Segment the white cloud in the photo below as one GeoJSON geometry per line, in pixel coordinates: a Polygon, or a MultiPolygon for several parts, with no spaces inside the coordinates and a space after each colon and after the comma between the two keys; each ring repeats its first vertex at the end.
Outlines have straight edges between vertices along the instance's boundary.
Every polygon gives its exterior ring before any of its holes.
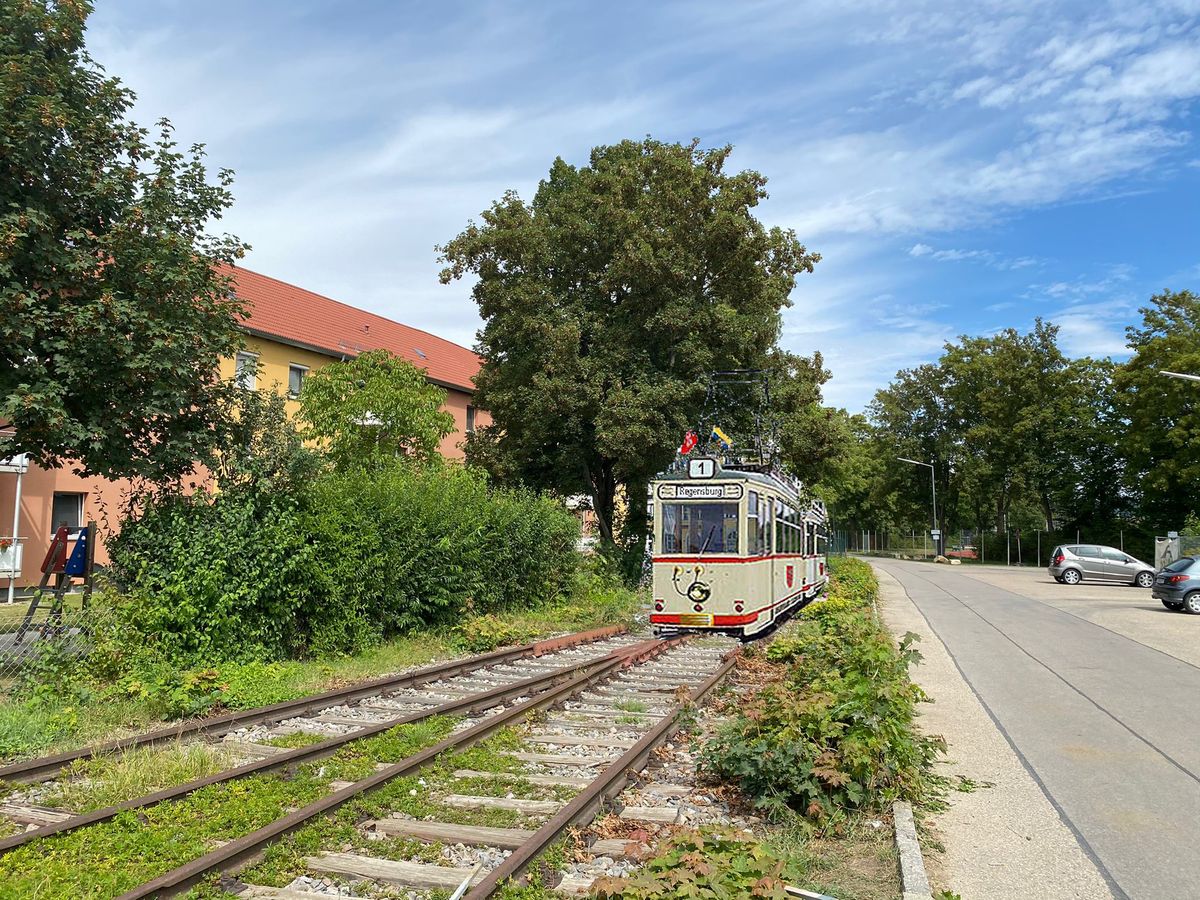
{"type": "MultiPolygon", "coordinates": [[[[756,168],[769,176],[771,198],[758,210],[766,222],[792,228],[826,260],[797,284],[796,308],[785,313],[784,343],[797,350],[825,349],[835,372],[830,396],[857,408],[899,369],[935,355],[957,328],[918,285],[928,262],[1039,272],[1024,301],[1058,306],[1103,298],[1119,288],[1114,275],[1064,279],[1046,260],[975,247],[954,230],[988,227],[1029,210],[1137,190],[1142,176],[1165,165],[1197,167],[1188,114],[1200,94],[1197,12],[1184,4],[1018,5],[1002,0],[963,4],[940,0],[871,0],[853,7],[824,0],[756,0],[743,4],[413,8],[369,5],[350,17],[321,4],[103,4],[88,33],[92,54],[139,92],[138,119],[172,116],[183,141],[206,140],[211,163],[235,168],[238,203],[224,225],[255,245],[249,266],[470,344],[479,323],[466,285],[438,286],[435,247],[512,187],[528,199],[556,155],[581,164],[593,145],[643,135],[737,147],[731,166],[756,168]],[[895,248],[906,246],[916,262],[897,268],[895,248]]],[[[1072,340],[1088,345],[1083,321],[1071,325],[1072,340]]]]}
{"type": "Polygon", "coordinates": [[[1068,355],[1076,357],[1084,356],[1124,358],[1129,352],[1125,336],[1125,327],[1137,321],[1137,303],[1123,298],[1097,302],[1088,302],[1070,307],[1066,311],[1050,314],[1046,317],[1060,328],[1059,339],[1060,345],[1068,355]]]}
{"type": "Polygon", "coordinates": [[[963,261],[979,263],[996,270],[1015,270],[1039,265],[1041,260],[1033,256],[1010,257],[987,249],[962,249],[958,248],[936,249],[927,244],[918,243],[908,251],[910,256],[925,257],[938,262],[954,262],[963,261]]]}

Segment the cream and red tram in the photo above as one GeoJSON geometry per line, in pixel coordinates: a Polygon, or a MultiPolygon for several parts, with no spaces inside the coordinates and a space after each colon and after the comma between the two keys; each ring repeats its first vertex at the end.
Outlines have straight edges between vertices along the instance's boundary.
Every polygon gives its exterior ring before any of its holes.
{"type": "Polygon", "coordinates": [[[688,459],[686,465],[662,476],[651,484],[653,512],[653,608],[650,619],[656,632],[693,631],[722,631],[745,638],[762,633],[817,596],[826,585],[827,516],[823,502],[804,497],[798,480],[758,467],[726,467],[713,457],[688,459]]]}

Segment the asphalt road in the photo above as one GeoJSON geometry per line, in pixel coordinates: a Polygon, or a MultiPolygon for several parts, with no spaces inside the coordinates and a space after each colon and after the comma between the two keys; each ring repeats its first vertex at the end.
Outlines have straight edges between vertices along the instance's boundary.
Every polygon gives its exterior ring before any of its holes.
{"type": "Polygon", "coordinates": [[[1198,898],[1200,889],[1200,759],[1200,617],[1165,611],[1146,589],[1090,584],[1073,587],[1057,584],[1042,570],[934,566],[926,563],[872,560],[897,578],[951,654],[959,670],[1087,852],[1095,860],[1118,898],[1198,898]]]}

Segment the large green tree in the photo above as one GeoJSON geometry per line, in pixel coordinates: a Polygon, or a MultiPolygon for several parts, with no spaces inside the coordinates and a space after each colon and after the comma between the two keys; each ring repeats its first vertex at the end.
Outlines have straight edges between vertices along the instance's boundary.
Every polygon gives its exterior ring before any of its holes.
{"type": "Polygon", "coordinates": [[[875,494],[896,496],[895,519],[877,523],[878,527],[912,527],[929,518],[929,471],[898,462],[897,455],[930,462],[935,466],[942,524],[949,528],[965,525],[1003,529],[1006,523],[1048,529],[1070,525],[1110,525],[1122,506],[1119,460],[1113,455],[1112,363],[1069,359],[1057,345],[1058,327],[1039,320],[1028,333],[1009,328],[983,337],[963,337],[946,345],[938,361],[900,372],[889,387],[878,392],[870,409],[874,428],[868,440],[875,456],[882,464],[883,485],[875,494]]]}
{"type": "MultiPolygon", "coordinates": [[[[697,145],[663,144],[650,138],[594,148],[587,167],[556,160],[529,204],[510,191],[443,248],[443,282],[469,275],[478,277],[472,290],[485,324],[478,339],[484,363],[477,380],[477,402],[491,413],[493,424],[477,431],[468,445],[469,457],[501,475],[565,493],[590,493],[604,542],[614,541],[614,508],[621,487],[635,509],[640,506],[647,480],[670,463],[683,432],[697,420],[705,396],[704,377],[712,371],[763,367],[779,333],[780,317],[799,272],[811,271],[819,256],[808,252],[792,231],[762,226],[753,210],[766,195],[766,179],[755,171],[725,172],[731,147],[703,150],[697,145]]],[[[643,527],[644,515],[629,517],[635,535],[643,527]]]]}
{"type": "Polygon", "coordinates": [[[219,410],[231,408],[227,386],[218,379],[216,360],[236,349],[239,304],[232,294],[226,269],[246,248],[234,236],[209,234],[208,227],[231,203],[231,173],[223,169],[209,182],[200,145],[181,152],[164,120],[153,138],[126,118],[135,96],[93,62],[84,48],[84,27],[92,6],[83,0],[7,0],[0,4],[0,300],[0,417],[15,425],[15,447],[48,466],[72,463],[91,474],[158,478],[186,473],[220,441],[219,410]]]}
{"type": "Polygon", "coordinates": [[[1127,328],[1127,338],[1134,355],[1115,375],[1118,408],[1125,424],[1119,444],[1128,465],[1128,479],[1140,512],[1147,524],[1179,529],[1188,516],[1200,512],[1200,384],[1160,375],[1163,370],[1193,374],[1200,373],[1200,297],[1188,290],[1162,292],[1153,296],[1148,307],[1141,308],[1142,324],[1127,328]]]}

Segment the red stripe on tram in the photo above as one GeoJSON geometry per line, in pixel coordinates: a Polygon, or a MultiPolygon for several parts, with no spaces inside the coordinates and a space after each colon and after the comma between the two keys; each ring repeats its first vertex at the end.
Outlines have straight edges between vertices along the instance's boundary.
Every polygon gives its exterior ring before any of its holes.
{"type": "Polygon", "coordinates": [[[716,564],[749,563],[783,559],[818,559],[820,555],[786,554],[767,555],[743,557],[675,556],[666,556],[652,557],[652,563],[693,563],[716,564]]]}
{"type": "MultiPolygon", "coordinates": [[[[774,603],[743,614],[735,615],[713,615],[712,627],[742,625],[751,623],[762,613],[795,598],[813,585],[805,584],[798,590],[774,603]]],[[[685,615],[691,616],[697,614],[672,614],[652,613],[650,617],[651,624],[680,624],[681,617],[685,615]]]]}

